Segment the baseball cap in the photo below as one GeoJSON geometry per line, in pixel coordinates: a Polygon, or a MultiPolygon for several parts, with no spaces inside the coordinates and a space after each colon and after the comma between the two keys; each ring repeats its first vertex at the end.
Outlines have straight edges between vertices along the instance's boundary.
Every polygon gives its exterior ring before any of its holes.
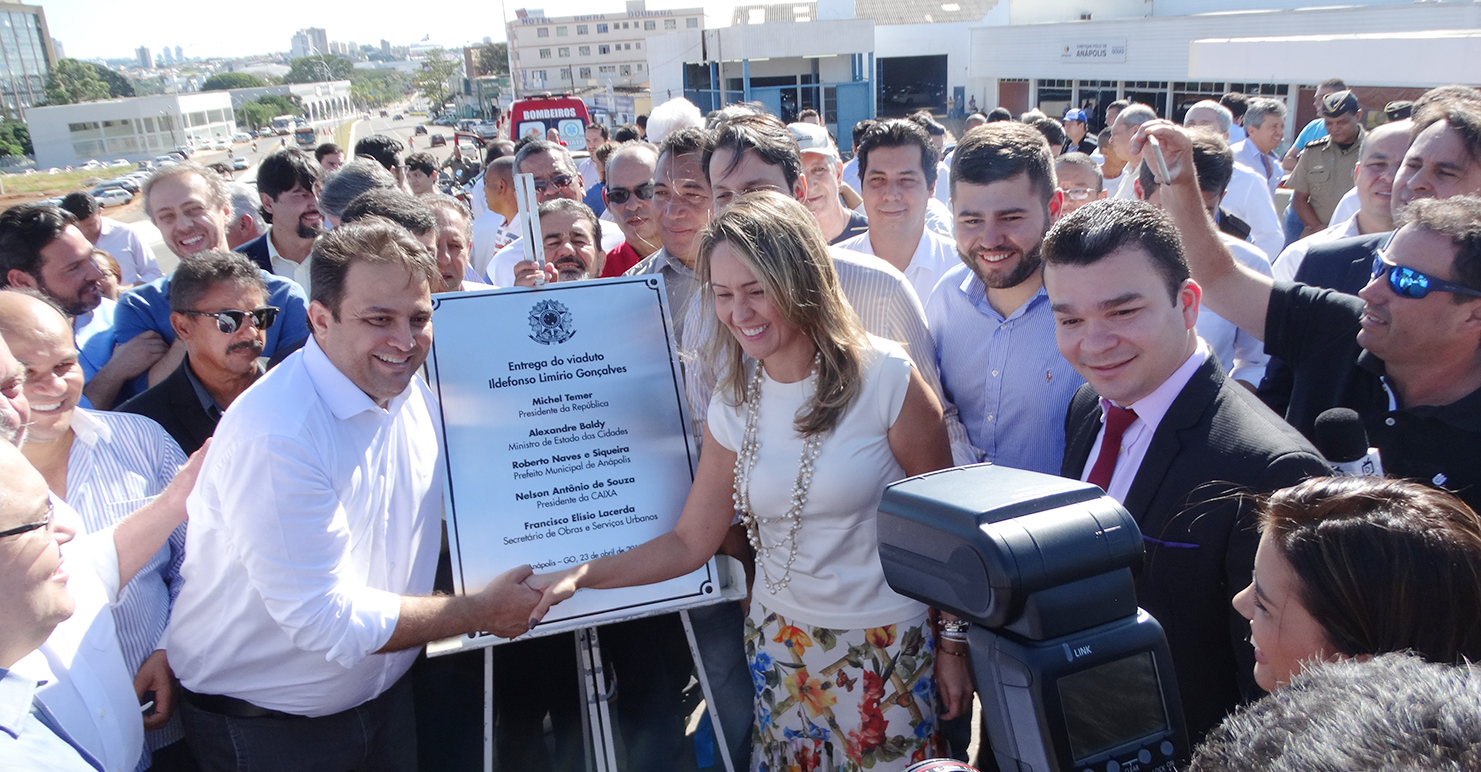
{"type": "Polygon", "coordinates": [[[796,140],[802,153],[818,153],[840,161],[840,157],[825,129],[819,125],[803,122],[788,124],[788,128],[796,140]]]}
{"type": "Polygon", "coordinates": [[[1088,122],[1086,113],[1083,109],[1075,108],[1069,108],[1064,115],[1062,121],[1066,122],[1071,121],[1088,122]]]}
{"type": "Polygon", "coordinates": [[[1323,118],[1334,118],[1339,116],[1358,112],[1360,105],[1356,96],[1349,90],[1345,90],[1331,93],[1323,97],[1320,113],[1323,118]]]}

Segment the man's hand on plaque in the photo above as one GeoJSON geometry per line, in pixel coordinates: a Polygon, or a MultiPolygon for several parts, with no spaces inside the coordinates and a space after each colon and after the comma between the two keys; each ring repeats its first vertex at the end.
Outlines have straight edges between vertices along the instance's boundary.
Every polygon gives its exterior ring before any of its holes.
{"type": "Polygon", "coordinates": [[[527,564],[500,574],[476,596],[483,619],[488,620],[481,628],[503,638],[514,638],[528,631],[534,618],[533,610],[542,599],[541,594],[524,583],[532,575],[532,568],[527,564]]]}
{"type": "Polygon", "coordinates": [[[558,572],[534,574],[525,579],[525,584],[534,590],[540,592],[542,596],[532,612],[530,622],[531,628],[543,618],[551,607],[568,598],[578,589],[579,578],[585,571],[586,565],[558,572]]]}
{"type": "MultiPolygon", "coordinates": [[[[542,272],[538,262],[525,260],[515,264],[513,270],[515,277],[515,286],[528,287],[534,287],[536,277],[542,272]]],[[[544,271],[547,283],[553,283],[558,280],[557,273],[552,264],[547,262],[545,266],[544,271]]]]}

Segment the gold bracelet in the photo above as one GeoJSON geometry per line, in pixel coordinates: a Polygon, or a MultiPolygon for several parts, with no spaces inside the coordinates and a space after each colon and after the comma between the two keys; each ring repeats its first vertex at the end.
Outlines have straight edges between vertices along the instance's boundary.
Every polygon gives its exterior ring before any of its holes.
{"type": "Polygon", "coordinates": [[[944,647],[938,647],[938,651],[945,654],[958,657],[967,658],[970,656],[969,651],[960,651],[954,650],[944,647]]]}

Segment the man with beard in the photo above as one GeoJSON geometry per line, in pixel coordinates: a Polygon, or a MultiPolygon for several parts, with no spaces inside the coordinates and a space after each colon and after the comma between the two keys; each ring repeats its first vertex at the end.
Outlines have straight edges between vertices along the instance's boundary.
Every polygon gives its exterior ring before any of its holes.
{"type": "MultiPolygon", "coordinates": [[[[25,393],[32,408],[32,421],[21,450],[56,496],[66,501],[81,517],[82,531],[92,534],[115,526],[136,502],[159,495],[187,459],[178,446],[155,422],[141,416],[87,410],[78,406],[84,382],[68,319],[45,298],[23,290],[0,291],[0,334],[26,369],[25,393]]],[[[125,667],[138,693],[154,691],[158,710],[144,718],[146,753],[160,753],[161,763],[189,759],[178,720],[173,718],[174,686],[161,644],[175,594],[179,591],[179,569],[184,557],[185,527],[176,527],[165,545],[148,560],[121,596],[116,609],[116,635],[125,667]]],[[[151,766],[146,758],[139,768],[151,766]]]]}
{"type": "MultiPolygon", "coordinates": [[[[188,256],[212,249],[226,250],[232,208],[227,183],[195,164],[188,162],[165,167],[147,179],[142,192],[146,212],[161,234],[164,244],[183,262],[188,256]]],[[[115,313],[112,343],[117,340],[120,354],[132,340],[158,338],[170,351],[150,368],[147,375],[126,383],[103,383],[103,372],[89,379],[84,391],[95,408],[104,409],[146,390],[176,371],[185,355],[185,344],[178,342],[171,318],[170,289],[172,277],[167,276],[132,289],[121,296],[115,313]]],[[[267,330],[263,356],[274,356],[280,348],[295,345],[308,336],[305,290],[292,281],[269,273],[270,264],[264,251],[259,259],[254,259],[266,285],[267,304],[281,309],[275,324],[267,330]]],[[[80,347],[84,363],[95,356],[90,346],[80,347]]]]}
{"type": "Polygon", "coordinates": [[[658,148],[650,143],[636,141],[618,147],[608,158],[604,196],[608,211],[619,227],[625,238],[624,242],[607,254],[602,273],[603,278],[619,276],[661,248],[653,202],[658,148]]]}
{"type": "Polygon", "coordinates": [[[1055,348],[1053,315],[1042,282],[1040,247],[1045,234],[1060,215],[1063,195],[1057,187],[1052,156],[1042,134],[1030,127],[1012,122],[994,122],[970,132],[957,147],[950,178],[958,254],[963,264],[948,270],[925,307],[947,399],[955,405],[974,446],[993,463],[1052,474],[1059,472],[1065,444],[1063,421],[1070,400],[1084,381],[1055,348]]]}
{"type": "Polygon", "coordinates": [[[265,234],[242,246],[238,249],[260,263],[264,255],[270,263],[274,274],[296,281],[306,293],[310,292],[310,251],[316,238],[323,232],[323,217],[316,203],[322,187],[322,171],[309,155],[294,147],[271,154],[259,165],[257,183],[263,211],[273,224],[265,234]]]}
{"type": "Polygon", "coordinates": [[[85,377],[98,380],[100,389],[86,392],[92,406],[102,409],[110,408],[120,385],[146,372],[164,356],[167,345],[158,335],[127,341],[115,348],[115,302],[102,296],[101,273],[92,257],[92,245],[76,224],[76,217],[59,207],[42,204],[24,204],[0,213],[0,287],[18,287],[34,290],[53,300],[72,320],[75,344],[83,352],[82,364],[85,377]]]}
{"type": "MultiPolygon", "coordinates": [[[[570,282],[599,277],[606,256],[601,247],[601,225],[594,212],[582,203],[563,199],[553,199],[540,205],[538,212],[543,244],[545,277],[548,282],[570,282]]],[[[542,268],[534,261],[526,260],[515,265],[516,286],[532,287],[542,268]]]]}
{"type": "Polygon", "coordinates": [[[264,276],[243,254],[213,249],[184,257],[173,274],[169,285],[171,326],[186,355],[178,368],[161,382],[119,406],[118,411],[141,414],[158,422],[188,454],[195,451],[213,432],[224,410],[263,373],[258,361],[279,310],[267,304],[264,276]]]}

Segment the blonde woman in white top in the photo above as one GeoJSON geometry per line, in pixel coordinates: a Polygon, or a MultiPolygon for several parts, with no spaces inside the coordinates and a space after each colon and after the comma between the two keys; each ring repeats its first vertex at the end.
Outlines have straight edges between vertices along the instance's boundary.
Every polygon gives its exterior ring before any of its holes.
{"type": "Polygon", "coordinates": [[[937,643],[924,605],[894,593],[885,582],[877,551],[875,514],[886,483],[952,465],[941,407],[901,347],[865,334],[841,292],[821,234],[801,203],[773,191],[745,194],[715,218],[703,236],[697,265],[705,303],[730,334],[713,336],[707,358],[725,369],[710,405],[698,473],[676,529],[625,553],[527,580],[546,594],[535,616],[582,588],[606,588],[653,583],[695,570],[714,554],[739,511],[754,551],[757,582],[746,628],[746,648],[757,693],[753,769],[813,768],[895,770],[938,754],[937,717],[954,717],[971,702],[964,643],[937,643]]]}

